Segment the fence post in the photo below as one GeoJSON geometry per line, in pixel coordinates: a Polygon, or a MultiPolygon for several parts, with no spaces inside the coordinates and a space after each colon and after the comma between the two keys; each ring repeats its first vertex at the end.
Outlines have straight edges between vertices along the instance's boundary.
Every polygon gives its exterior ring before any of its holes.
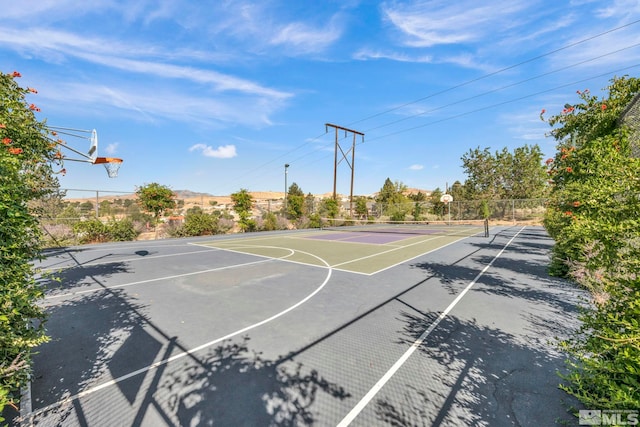
{"type": "Polygon", "coordinates": [[[512,215],[514,225],[516,223],[515,212],[515,199],[512,199],[512,215]]]}
{"type": "Polygon", "coordinates": [[[99,190],[96,190],[96,204],[95,211],[96,219],[100,218],[99,217],[99,190]]]}

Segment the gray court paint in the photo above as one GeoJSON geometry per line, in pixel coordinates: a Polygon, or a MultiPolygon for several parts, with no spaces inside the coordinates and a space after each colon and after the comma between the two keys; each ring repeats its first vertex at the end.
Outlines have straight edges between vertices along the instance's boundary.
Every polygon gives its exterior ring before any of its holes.
{"type": "MultiPolygon", "coordinates": [[[[53,267],[41,268],[40,271],[45,272],[63,272],[67,270],[75,269],[90,266],[109,264],[117,262],[132,262],[155,259],[169,257],[188,255],[210,252],[215,251],[219,251],[219,248],[211,248],[213,249],[206,250],[186,252],[174,254],[158,255],[154,255],[143,257],[138,256],[135,258],[121,259],[110,261],[93,262],[89,262],[79,265],[75,265],[67,267],[53,267]]],[[[163,247],[161,246],[155,246],[158,247],[163,247]]]]}
{"type": "Polygon", "coordinates": [[[44,300],[58,299],[56,298],[70,297],[83,294],[102,291],[119,288],[129,287],[131,286],[159,281],[174,279],[182,277],[197,275],[223,270],[241,267],[273,261],[273,259],[263,260],[255,261],[247,263],[221,267],[194,272],[180,274],[178,275],[166,276],[158,278],[126,283],[125,284],[115,285],[107,287],[103,287],[56,295],[47,296],[44,300]]]}
{"type": "Polygon", "coordinates": [[[424,341],[438,325],[458,303],[503,253],[513,241],[526,227],[522,227],[506,244],[500,251],[464,289],[423,333],[378,381],[342,420],[337,426],[342,427],[348,426],[360,413],[417,349],[421,346],[424,341]]]}
{"type": "Polygon", "coordinates": [[[26,416],[34,416],[71,402],[131,378],[192,354],[235,336],[249,331],[272,321],[286,314],[307,302],[322,290],[330,280],[333,271],[330,265],[326,261],[315,255],[302,251],[297,251],[316,258],[322,262],[326,267],[317,267],[327,269],[327,276],[321,285],[303,299],[284,310],[266,319],[211,341],[203,344],[185,352],[180,353],[166,359],[161,360],[151,365],[137,370],[76,394],[60,401],[54,403],[30,413],[26,416]]]}

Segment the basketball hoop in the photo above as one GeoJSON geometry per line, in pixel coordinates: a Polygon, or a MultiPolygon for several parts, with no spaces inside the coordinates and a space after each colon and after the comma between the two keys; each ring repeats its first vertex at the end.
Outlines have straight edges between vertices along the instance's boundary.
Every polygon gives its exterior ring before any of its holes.
{"type": "Polygon", "coordinates": [[[445,203],[443,204],[447,205],[452,202],[453,202],[453,196],[452,196],[448,194],[443,194],[440,199],[440,202],[445,203]]]}
{"type": "Polygon", "coordinates": [[[119,158],[105,157],[96,157],[93,164],[103,164],[108,174],[109,178],[115,178],[118,176],[118,172],[123,160],[119,158]]]}

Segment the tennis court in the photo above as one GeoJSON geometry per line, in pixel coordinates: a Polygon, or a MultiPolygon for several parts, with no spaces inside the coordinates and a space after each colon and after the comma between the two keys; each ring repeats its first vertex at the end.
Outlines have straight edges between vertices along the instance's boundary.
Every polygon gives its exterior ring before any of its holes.
{"type": "Polygon", "coordinates": [[[546,276],[550,239],[541,227],[493,227],[488,238],[478,226],[453,228],[423,227],[417,230],[308,230],[82,246],[48,251],[40,267],[60,279],[41,279],[47,295],[44,303],[49,313],[48,330],[52,338],[36,355],[29,403],[23,410],[22,423],[38,425],[226,425],[552,425],[558,418],[576,424],[566,410],[566,396],[558,389],[556,372],[564,363],[551,341],[574,327],[579,292],[566,282],[546,276]]]}

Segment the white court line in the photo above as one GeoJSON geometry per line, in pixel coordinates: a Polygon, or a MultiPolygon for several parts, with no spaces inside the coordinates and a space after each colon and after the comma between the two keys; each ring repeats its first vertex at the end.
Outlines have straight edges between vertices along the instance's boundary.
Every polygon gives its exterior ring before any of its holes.
{"type": "Polygon", "coordinates": [[[150,279],[127,283],[123,284],[90,289],[49,296],[45,297],[46,300],[61,298],[89,293],[121,288],[158,281],[174,279],[178,278],[207,273],[229,269],[240,267],[243,267],[255,264],[263,263],[279,258],[271,258],[269,259],[263,259],[242,264],[218,267],[210,269],[192,272],[169,276],[165,276],[153,279],[150,279]]]}
{"type": "MultiPolygon", "coordinates": [[[[371,276],[417,258],[431,253],[471,237],[477,236],[477,234],[466,236],[460,236],[460,238],[454,241],[438,247],[426,252],[417,255],[411,258],[404,260],[371,273],[357,273],[371,276]]],[[[436,236],[430,239],[423,240],[409,245],[399,246],[389,250],[349,261],[333,265],[332,267],[336,268],[338,266],[344,265],[365,259],[375,257],[379,255],[407,248],[439,238],[451,237],[456,235],[443,235],[441,236],[436,236]]],[[[353,272],[354,271],[341,269],[337,270],[353,272]]]]}
{"type": "MultiPolygon", "coordinates": [[[[399,246],[395,246],[391,249],[351,260],[331,265],[333,269],[353,274],[372,276],[386,270],[419,257],[433,252],[465,239],[476,236],[478,233],[471,235],[463,235],[455,241],[446,244],[404,260],[371,273],[361,272],[338,267],[366,259],[376,257],[384,254],[422,244],[436,239],[448,237],[456,237],[459,235],[453,234],[436,236],[407,245],[399,246]]],[[[267,257],[269,256],[256,254],[249,252],[240,250],[237,248],[252,248],[256,247],[267,248],[286,249],[279,246],[266,246],[240,245],[236,244],[234,248],[218,246],[213,246],[221,250],[242,254],[249,254],[259,256],[267,257]]],[[[218,243],[190,243],[195,246],[212,247],[208,245],[217,244],[218,243]]],[[[299,261],[283,260],[289,262],[304,265],[309,265],[314,266],[314,264],[299,261]]],[[[350,243],[371,245],[371,244],[352,242],[348,242],[340,241],[340,243],[350,243]]],[[[258,238],[251,240],[260,240],[258,238]]]]}
{"type": "Polygon", "coordinates": [[[414,341],[410,347],[394,364],[378,381],[354,407],[342,420],[336,427],[347,427],[360,413],[409,358],[422,344],[430,334],[475,284],[502,254],[513,241],[526,227],[522,227],[506,244],[502,249],[465,288],[449,305],[438,317],[422,334],[418,339],[414,341]]]}
{"type": "MultiPolygon", "coordinates": [[[[321,285],[303,299],[282,311],[268,318],[221,337],[208,342],[189,350],[156,362],[150,365],[124,375],[78,393],[39,409],[28,414],[28,417],[33,417],[53,409],[121,382],[138,375],[149,371],[202,350],[218,343],[249,331],[272,321],[286,314],[307,302],[323,289],[329,281],[332,275],[332,268],[325,260],[313,254],[306,252],[298,251],[319,259],[326,266],[328,273],[321,285]]],[[[272,259],[262,261],[268,261],[272,259]]]]}
{"type": "Polygon", "coordinates": [[[375,257],[386,254],[392,252],[418,245],[440,238],[445,236],[435,236],[435,237],[423,240],[419,242],[414,243],[407,245],[394,247],[394,248],[384,251],[362,257],[354,259],[344,262],[332,265],[332,267],[336,267],[360,261],[366,259],[375,257]]]}
{"type": "Polygon", "coordinates": [[[134,258],[122,259],[117,259],[106,261],[95,261],[63,267],[53,267],[39,268],[40,271],[45,272],[55,272],[57,273],[73,269],[91,266],[124,262],[132,262],[139,261],[162,258],[195,254],[220,250],[217,248],[210,248],[209,250],[205,250],[162,255],[140,256],[134,258]]]}

